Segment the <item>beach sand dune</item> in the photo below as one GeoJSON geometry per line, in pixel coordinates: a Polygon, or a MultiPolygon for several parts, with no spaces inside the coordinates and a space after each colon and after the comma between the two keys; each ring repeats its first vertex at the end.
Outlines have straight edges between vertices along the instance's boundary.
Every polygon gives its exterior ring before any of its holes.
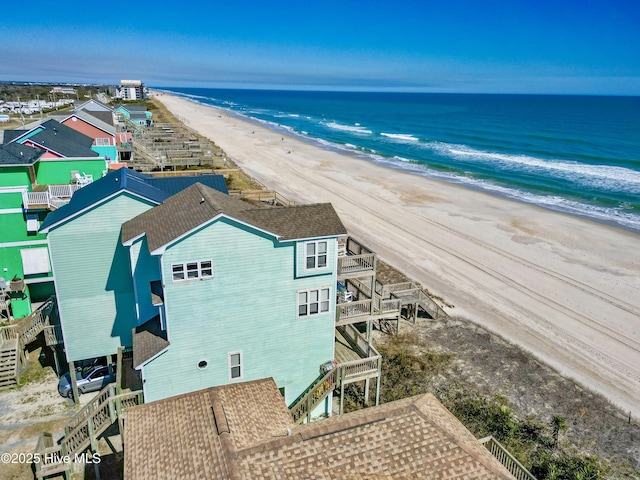
{"type": "Polygon", "coordinates": [[[291,199],[301,203],[331,202],[351,234],[378,253],[380,257],[449,302],[448,314],[469,318],[528,350],[564,374],[601,393],[624,410],[640,418],[640,235],[450,184],[401,172],[341,153],[329,151],[231,115],[220,109],[200,105],[174,96],[161,95],[157,98],[192,128],[215,141],[246,173],[291,199]]]}

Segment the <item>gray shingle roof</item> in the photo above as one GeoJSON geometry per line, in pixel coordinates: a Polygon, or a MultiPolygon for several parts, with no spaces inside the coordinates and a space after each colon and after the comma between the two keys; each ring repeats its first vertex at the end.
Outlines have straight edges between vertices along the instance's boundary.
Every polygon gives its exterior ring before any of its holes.
{"type": "Polygon", "coordinates": [[[17,143],[0,144],[0,166],[19,165],[31,165],[37,161],[45,152],[41,150],[17,143]]]}
{"type": "Polygon", "coordinates": [[[282,240],[289,240],[344,235],[348,233],[331,204],[319,204],[269,208],[250,204],[236,198],[228,196],[201,184],[197,183],[168,199],[163,203],[125,223],[122,230],[122,241],[126,242],[145,233],[150,251],[171,243],[188,232],[207,223],[220,214],[224,214],[237,220],[278,236],[282,240]]]}
{"type": "Polygon", "coordinates": [[[84,109],[79,112],[85,112],[89,115],[114,128],[114,113],[110,111],[93,111],[84,109]]]}
{"type": "Polygon", "coordinates": [[[44,148],[55,152],[65,157],[82,157],[86,158],[99,157],[99,154],[91,149],[94,139],[54,120],[49,120],[41,124],[42,130],[34,135],[30,136],[28,140],[44,148]]]}
{"type": "Polygon", "coordinates": [[[116,133],[116,129],[113,123],[113,114],[110,112],[105,112],[82,110],[76,110],[70,115],[69,115],[64,119],[75,116],[103,131],[113,135],[116,133]]]}
{"type": "Polygon", "coordinates": [[[509,473],[441,403],[430,393],[295,427],[273,378],[256,381],[210,388],[127,409],[125,427],[125,478],[132,480],[152,478],[165,479],[286,479],[311,478],[323,480],[336,479],[427,479],[442,478],[471,479],[514,479],[509,473]]]}

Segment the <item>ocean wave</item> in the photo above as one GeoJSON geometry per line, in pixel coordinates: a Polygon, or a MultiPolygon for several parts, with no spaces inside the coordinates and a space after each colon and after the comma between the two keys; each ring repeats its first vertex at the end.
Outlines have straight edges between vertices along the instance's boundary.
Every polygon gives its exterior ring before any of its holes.
{"type": "Polygon", "coordinates": [[[380,135],[397,141],[404,142],[419,142],[420,139],[410,134],[397,134],[387,133],[382,132],[380,135]]]}
{"type": "Polygon", "coordinates": [[[438,142],[434,142],[426,146],[440,154],[454,159],[490,163],[506,169],[532,172],[539,175],[541,172],[594,188],[630,193],[640,193],[640,172],[627,168],[608,165],[582,163],[574,161],[538,158],[526,155],[510,154],[482,151],[462,145],[449,144],[438,142]]]}
{"type": "Polygon", "coordinates": [[[359,124],[351,125],[346,125],[335,122],[326,122],[322,124],[335,130],[345,131],[362,134],[372,134],[372,131],[364,127],[359,124]]]}
{"type": "Polygon", "coordinates": [[[557,211],[587,218],[604,223],[612,224],[635,231],[640,232],[640,216],[629,211],[629,205],[622,203],[615,207],[608,207],[585,203],[556,195],[543,195],[497,184],[487,180],[470,177],[458,172],[446,172],[432,169],[422,163],[402,157],[396,156],[387,158],[376,155],[372,155],[368,157],[376,163],[384,166],[401,170],[413,174],[458,184],[515,200],[535,205],[557,211]]]}

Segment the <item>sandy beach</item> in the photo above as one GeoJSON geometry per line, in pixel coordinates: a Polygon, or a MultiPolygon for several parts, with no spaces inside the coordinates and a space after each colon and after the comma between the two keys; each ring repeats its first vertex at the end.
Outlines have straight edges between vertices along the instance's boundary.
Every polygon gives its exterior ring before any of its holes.
{"type": "Polygon", "coordinates": [[[331,202],[351,235],[375,251],[381,258],[453,305],[444,309],[451,315],[468,318],[503,336],[585,386],[602,394],[628,413],[640,418],[640,235],[623,230],[441,182],[379,166],[371,162],[321,148],[228,114],[223,110],[205,106],[162,93],[156,97],[190,127],[217,143],[246,173],[290,199],[300,203],[331,202]]]}

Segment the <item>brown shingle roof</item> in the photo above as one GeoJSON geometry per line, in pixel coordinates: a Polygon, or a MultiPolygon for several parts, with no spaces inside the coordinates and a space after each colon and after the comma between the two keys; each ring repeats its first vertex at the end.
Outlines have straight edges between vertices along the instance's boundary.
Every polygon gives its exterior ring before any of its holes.
{"type": "Polygon", "coordinates": [[[156,316],[143,324],[133,329],[133,339],[132,343],[133,357],[133,366],[136,368],[160,352],[170,344],[167,338],[166,331],[161,330],[160,322],[160,318],[156,316]]]}
{"type": "Polygon", "coordinates": [[[353,478],[420,479],[514,479],[509,473],[437,399],[429,394],[414,397],[295,427],[273,380],[266,379],[212,388],[128,409],[125,425],[125,478],[132,480],[152,478],[213,479],[290,479],[306,478],[329,479],[353,478]],[[202,466],[202,458],[210,459],[211,464],[202,466]]]}
{"type": "Polygon", "coordinates": [[[126,242],[142,234],[146,234],[148,244],[151,251],[168,244],[190,231],[208,222],[220,214],[225,214],[237,220],[274,234],[284,240],[320,237],[347,234],[346,230],[332,206],[328,204],[319,204],[270,208],[256,206],[217,191],[201,184],[197,183],[166,200],[164,203],[145,212],[124,224],[122,230],[122,241],[126,242]]]}

